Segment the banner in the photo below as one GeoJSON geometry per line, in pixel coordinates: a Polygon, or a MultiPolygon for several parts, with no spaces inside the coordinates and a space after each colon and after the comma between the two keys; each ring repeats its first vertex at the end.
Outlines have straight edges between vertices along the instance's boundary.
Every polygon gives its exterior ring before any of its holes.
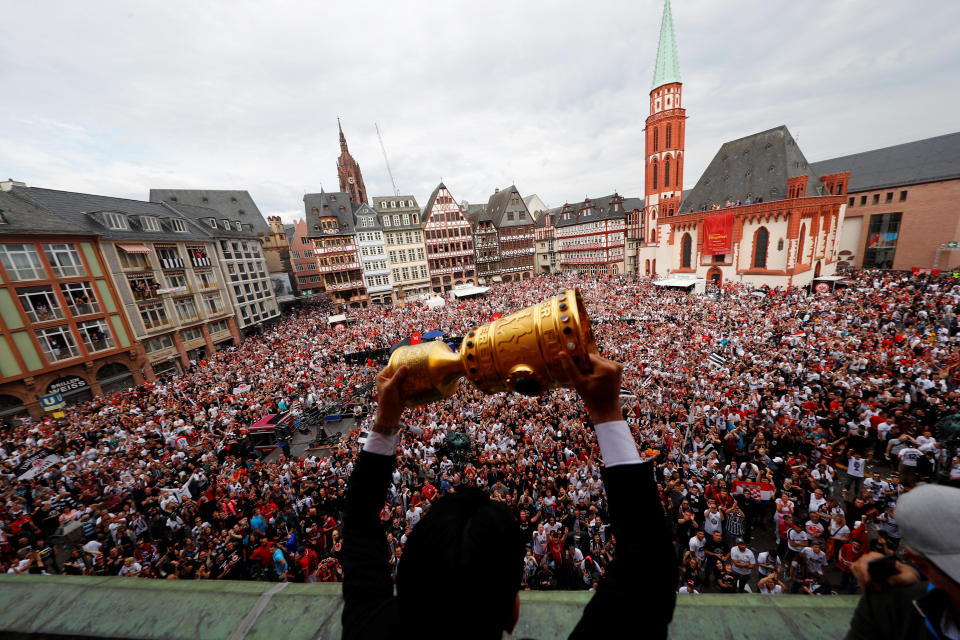
{"type": "Polygon", "coordinates": [[[705,216],[703,227],[704,238],[702,254],[707,255],[715,255],[732,254],[733,212],[705,216]]]}
{"type": "Polygon", "coordinates": [[[755,500],[761,501],[772,500],[775,493],[775,487],[772,483],[762,482],[738,481],[734,481],[735,493],[749,495],[755,500]]]}
{"type": "Polygon", "coordinates": [[[15,471],[18,479],[23,480],[29,480],[60,461],[59,456],[47,450],[42,450],[24,458],[15,471]]]}
{"type": "Polygon", "coordinates": [[[929,268],[913,267],[911,270],[914,276],[924,275],[928,275],[937,276],[941,275],[941,270],[934,268],[929,268]]]}

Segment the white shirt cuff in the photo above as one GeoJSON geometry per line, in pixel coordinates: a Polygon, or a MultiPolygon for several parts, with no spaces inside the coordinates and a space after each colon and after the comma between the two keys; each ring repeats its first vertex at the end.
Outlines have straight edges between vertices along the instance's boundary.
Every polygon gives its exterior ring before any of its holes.
{"type": "Polygon", "coordinates": [[[608,467],[627,464],[633,464],[642,462],[638,449],[626,421],[620,420],[595,425],[595,429],[604,464],[608,467]]]}
{"type": "Polygon", "coordinates": [[[370,431],[363,448],[364,451],[381,455],[395,455],[397,446],[399,439],[399,432],[390,435],[386,435],[378,432],[370,431]]]}

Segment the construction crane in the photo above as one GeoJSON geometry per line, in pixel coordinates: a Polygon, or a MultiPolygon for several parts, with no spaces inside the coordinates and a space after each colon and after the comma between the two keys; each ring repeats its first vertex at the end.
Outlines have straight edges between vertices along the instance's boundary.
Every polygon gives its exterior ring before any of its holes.
{"type": "Polygon", "coordinates": [[[377,123],[375,123],[375,127],[387,169],[394,191],[395,196],[399,196],[400,192],[398,188],[391,169],[381,134],[377,123]]]}

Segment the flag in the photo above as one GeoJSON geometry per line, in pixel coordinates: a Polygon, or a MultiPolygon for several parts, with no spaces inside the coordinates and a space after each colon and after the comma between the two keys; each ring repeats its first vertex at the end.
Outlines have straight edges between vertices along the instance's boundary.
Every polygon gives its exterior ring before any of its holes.
{"type": "Polygon", "coordinates": [[[491,315],[491,321],[495,321],[499,319],[501,316],[502,315],[498,312],[491,315]]]}
{"type": "Polygon", "coordinates": [[[420,333],[418,332],[414,332],[411,337],[410,342],[411,345],[416,345],[421,343],[422,337],[420,333]]]}
{"type": "Polygon", "coordinates": [[[714,366],[719,367],[725,366],[727,363],[727,359],[722,357],[717,353],[712,353],[708,358],[708,362],[714,366]]]}
{"type": "Polygon", "coordinates": [[[772,483],[762,482],[734,481],[735,493],[747,495],[751,496],[755,500],[762,501],[771,500],[775,493],[775,487],[772,483]]]}

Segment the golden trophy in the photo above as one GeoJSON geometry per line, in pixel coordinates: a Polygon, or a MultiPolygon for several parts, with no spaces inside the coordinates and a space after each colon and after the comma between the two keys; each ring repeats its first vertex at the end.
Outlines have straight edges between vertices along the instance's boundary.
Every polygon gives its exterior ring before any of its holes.
{"type": "Polygon", "coordinates": [[[511,390],[529,396],[539,395],[552,388],[572,386],[556,355],[562,349],[569,352],[577,366],[585,366],[590,353],[597,353],[594,335],[580,292],[570,288],[561,294],[471,330],[463,339],[459,352],[453,352],[445,342],[436,341],[398,348],[391,356],[388,364],[391,374],[404,365],[410,368],[400,391],[408,407],[420,406],[452,395],[458,388],[460,378],[464,377],[484,393],[494,393],[511,390]]]}

